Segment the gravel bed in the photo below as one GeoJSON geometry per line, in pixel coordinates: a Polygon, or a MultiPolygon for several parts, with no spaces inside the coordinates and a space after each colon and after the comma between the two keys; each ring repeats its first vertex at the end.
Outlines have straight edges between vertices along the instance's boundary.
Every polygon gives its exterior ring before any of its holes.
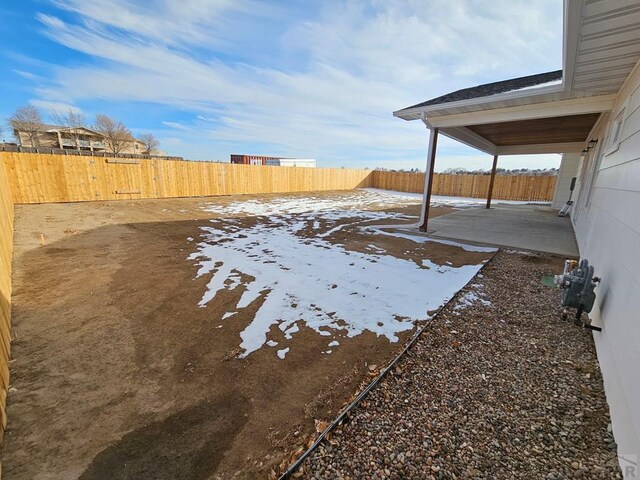
{"type": "Polygon", "coordinates": [[[602,381],[590,332],[561,319],[558,291],[541,285],[541,276],[561,272],[563,260],[545,255],[529,255],[499,252],[477,277],[434,320],[404,359],[305,462],[294,478],[323,479],[450,479],[462,478],[525,479],[621,478],[602,381]]]}

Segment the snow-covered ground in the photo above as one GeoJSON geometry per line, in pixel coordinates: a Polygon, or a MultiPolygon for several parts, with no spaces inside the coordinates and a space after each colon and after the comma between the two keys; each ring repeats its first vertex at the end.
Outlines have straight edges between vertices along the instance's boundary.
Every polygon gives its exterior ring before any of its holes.
{"type": "Polygon", "coordinates": [[[204,207],[208,212],[224,215],[235,215],[242,214],[256,216],[265,216],[314,212],[351,211],[358,211],[375,208],[391,207],[402,205],[420,204],[422,196],[418,194],[374,189],[360,189],[341,193],[333,197],[310,194],[303,196],[291,196],[275,197],[268,199],[257,199],[237,201],[227,205],[211,204],[204,207]]]}
{"type": "MultiPolygon", "coordinates": [[[[459,197],[451,196],[431,195],[431,205],[438,206],[448,206],[456,208],[479,206],[486,206],[486,198],[459,197]]],[[[366,188],[361,190],[363,190],[375,193],[379,192],[384,195],[393,196],[397,198],[404,198],[406,202],[410,199],[415,199],[417,203],[421,203],[423,194],[419,193],[398,192],[371,188],[366,188]]],[[[510,200],[492,199],[492,204],[503,204],[520,205],[529,204],[550,205],[552,202],[540,201],[518,201],[510,200]]]]}
{"type": "Polygon", "coordinates": [[[202,227],[197,249],[189,258],[198,262],[198,276],[211,276],[199,305],[203,307],[214,301],[217,293],[223,290],[239,290],[239,299],[234,309],[223,316],[222,323],[235,320],[234,312],[240,312],[256,301],[263,301],[252,321],[241,333],[242,356],[246,356],[264,346],[275,348],[279,357],[283,359],[295,344],[290,342],[303,324],[327,339],[327,347],[338,348],[342,337],[353,337],[368,330],[393,342],[398,340],[397,333],[412,329],[416,321],[427,319],[429,310],[434,310],[447,301],[474,276],[482,264],[461,266],[437,265],[426,259],[419,266],[415,261],[390,255],[374,243],[379,233],[368,229],[359,229],[360,233],[372,236],[366,253],[350,250],[343,245],[331,243],[331,234],[345,228],[358,228],[360,224],[383,220],[405,220],[415,218],[403,214],[378,210],[387,207],[419,202],[420,198],[414,195],[365,190],[328,197],[275,197],[270,199],[238,201],[227,205],[209,204],[205,209],[220,216],[211,220],[210,225],[202,227]],[[236,219],[227,216],[260,216],[256,225],[241,227],[236,219]],[[285,342],[268,341],[268,333],[274,325],[284,333],[285,342]]]}
{"type": "Polygon", "coordinates": [[[464,250],[472,252],[496,252],[498,248],[466,244],[450,240],[443,239],[439,239],[422,235],[417,235],[408,233],[389,230],[394,228],[410,229],[412,228],[417,229],[417,224],[412,224],[410,225],[371,225],[367,226],[362,230],[367,230],[376,233],[380,235],[384,235],[407,239],[417,243],[436,243],[458,247],[464,250]]]}
{"type": "Polygon", "coordinates": [[[469,286],[469,290],[458,298],[457,304],[454,307],[454,312],[459,315],[459,311],[463,310],[474,304],[480,304],[486,307],[492,305],[490,301],[486,299],[486,294],[485,294],[483,285],[481,283],[477,283],[469,286]]]}

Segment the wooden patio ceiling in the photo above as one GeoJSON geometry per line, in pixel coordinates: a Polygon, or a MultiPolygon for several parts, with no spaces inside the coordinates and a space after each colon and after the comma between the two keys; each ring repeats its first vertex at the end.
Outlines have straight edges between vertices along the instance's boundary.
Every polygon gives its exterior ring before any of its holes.
{"type": "Polygon", "coordinates": [[[600,116],[600,113],[583,114],[526,120],[470,125],[466,128],[497,146],[507,146],[530,145],[583,142],[587,139],[589,133],[600,116]]]}

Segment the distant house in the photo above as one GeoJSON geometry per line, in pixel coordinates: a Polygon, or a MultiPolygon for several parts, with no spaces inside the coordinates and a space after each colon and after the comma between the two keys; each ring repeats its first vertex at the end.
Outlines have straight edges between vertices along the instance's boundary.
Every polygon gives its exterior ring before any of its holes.
{"type": "MultiPolygon", "coordinates": [[[[86,127],[71,128],[55,125],[42,125],[42,129],[38,133],[33,146],[28,132],[13,129],[14,134],[20,146],[25,147],[30,147],[35,146],[39,148],[64,149],[79,150],[101,152],[108,152],[109,150],[102,134],[86,127]]],[[[121,153],[132,154],[148,154],[146,147],[143,142],[131,137],[131,141],[121,153]]]]}
{"type": "Polygon", "coordinates": [[[316,167],[316,159],[301,159],[277,157],[248,155],[232,154],[230,156],[230,162],[233,164],[258,165],[279,166],[291,166],[312,168],[316,167]]]}

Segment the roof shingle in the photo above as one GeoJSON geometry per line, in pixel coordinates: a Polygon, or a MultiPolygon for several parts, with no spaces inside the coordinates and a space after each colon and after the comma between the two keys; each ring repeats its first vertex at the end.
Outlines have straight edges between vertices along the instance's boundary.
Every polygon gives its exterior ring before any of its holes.
{"type": "Polygon", "coordinates": [[[427,106],[450,103],[458,101],[489,96],[538,85],[560,80],[562,79],[562,70],[555,71],[532,75],[476,86],[455,91],[403,109],[404,110],[427,106]]]}

